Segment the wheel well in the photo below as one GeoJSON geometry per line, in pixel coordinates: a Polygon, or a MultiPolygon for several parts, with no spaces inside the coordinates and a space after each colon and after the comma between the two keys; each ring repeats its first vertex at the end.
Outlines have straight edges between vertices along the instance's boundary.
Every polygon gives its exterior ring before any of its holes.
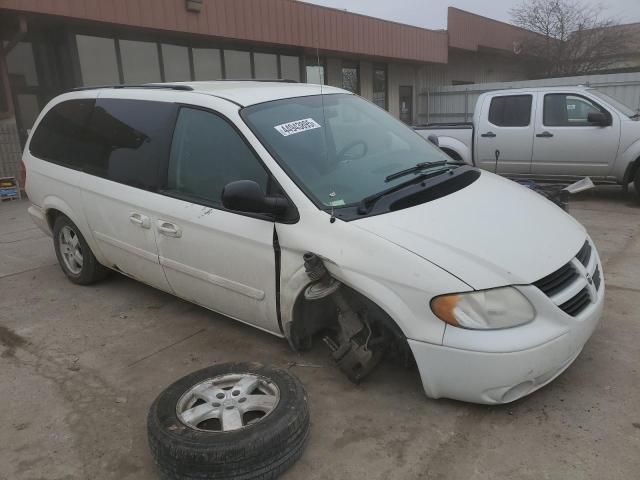
{"type": "Polygon", "coordinates": [[[451,149],[446,147],[441,147],[441,150],[444,152],[454,160],[459,161],[463,160],[462,159],[462,158],[458,153],[451,149]]]}
{"type": "Polygon", "coordinates": [[[640,157],[639,157],[631,164],[630,169],[630,173],[628,178],[629,182],[630,183],[634,181],[637,173],[640,168],[640,157]]]}
{"type": "MultiPolygon", "coordinates": [[[[303,290],[298,297],[294,305],[292,322],[289,332],[290,336],[289,340],[295,350],[309,350],[313,343],[313,337],[337,324],[337,308],[330,296],[321,300],[309,301],[305,299],[303,290]]],[[[405,364],[413,364],[413,356],[404,333],[394,320],[381,308],[374,302],[362,294],[344,284],[340,288],[344,291],[352,308],[356,311],[362,311],[366,310],[368,319],[372,322],[384,326],[387,331],[391,333],[393,348],[401,357],[405,364]]]]}
{"type": "Polygon", "coordinates": [[[53,231],[53,228],[56,220],[60,215],[64,215],[61,211],[51,208],[53,209],[48,209],[46,212],[46,217],[48,225],[51,231],[53,231]]]}

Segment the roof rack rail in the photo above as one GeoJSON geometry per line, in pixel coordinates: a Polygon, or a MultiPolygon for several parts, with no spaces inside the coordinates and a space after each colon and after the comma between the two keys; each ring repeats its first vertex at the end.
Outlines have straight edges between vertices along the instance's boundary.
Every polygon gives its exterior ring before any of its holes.
{"type": "Polygon", "coordinates": [[[176,84],[145,84],[131,85],[122,84],[118,85],[104,85],[100,86],[80,87],[75,88],[70,91],[83,91],[99,89],[126,89],[130,88],[149,89],[168,89],[182,91],[193,91],[192,87],[188,85],[176,84]]]}
{"type": "Polygon", "coordinates": [[[236,81],[237,82],[253,82],[276,83],[300,83],[299,81],[291,79],[270,79],[248,78],[249,79],[243,78],[237,79],[218,79],[214,81],[226,82],[224,81],[232,82],[236,81]]]}

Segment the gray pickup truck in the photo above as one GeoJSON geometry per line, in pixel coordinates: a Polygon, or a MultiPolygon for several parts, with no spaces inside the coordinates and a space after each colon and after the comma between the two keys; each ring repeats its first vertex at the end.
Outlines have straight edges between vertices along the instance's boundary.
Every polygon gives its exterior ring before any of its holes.
{"type": "Polygon", "coordinates": [[[434,124],[415,127],[416,131],[426,138],[437,136],[440,148],[453,158],[506,176],[530,178],[546,181],[572,181],[589,175],[595,184],[620,184],[626,189],[633,182],[640,198],[640,114],[607,95],[594,89],[582,86],[500,90],[484,93],[478,98],[472,123],[452,124],[434,124]]]}

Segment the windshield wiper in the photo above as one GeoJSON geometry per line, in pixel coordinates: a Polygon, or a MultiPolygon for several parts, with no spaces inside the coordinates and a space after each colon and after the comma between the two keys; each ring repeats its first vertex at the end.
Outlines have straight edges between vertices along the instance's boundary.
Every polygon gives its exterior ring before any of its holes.
{"type": "Polygon", "coordinates": [[[445,165],[449,162],[445,160],[444,161],[430,162],[425,162],[419,163],[412,167],[397,172],[389,175],[385,179],[385,184],[393,180],[425,169],[425,168],[445,165]]]}
{"type": "MultiPolygon", "coordinates": [[[[439,174],[443,171],[447,171],[449,169],[443,169],[435,172],[424,172],[417,175],[413,178],[387,189],[364,198],[360,202],[358,208],[358,213],[364,215],[369,213],[379,199],[387,195],[402,189],[410,185],[439,174]]],[[[396,175],[395,179],[403,175],[422,170],[427,166],[442,166],[448,163],[446,160],[441,162],[430,162],[416,165],[416,166],[389,176],[396,175]]]]}

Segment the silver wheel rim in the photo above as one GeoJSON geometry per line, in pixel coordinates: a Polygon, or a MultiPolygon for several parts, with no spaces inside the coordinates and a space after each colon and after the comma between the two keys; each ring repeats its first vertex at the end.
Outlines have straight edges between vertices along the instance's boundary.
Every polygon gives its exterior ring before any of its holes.
{"type": "Polygon", "coordinates": [[[58,237],[60,252],[65,266],[72,274],[77,275],[81,273],[83,265],[83,258],[82,249],[78,235],[70,226],[64,226],[60,231],[58,237]]]}
{"type": "Polygon", "coordinates": [[[202,381],[184,393],[177,403],[176,408],[177,417],[187,426],[196,430],[221,433],[239,430],[250,426],[263,420],[276,408],[279,402],[280,395],[278,387],[270,380],[262,376],[251,374],[226,374],[202,381]]]}

